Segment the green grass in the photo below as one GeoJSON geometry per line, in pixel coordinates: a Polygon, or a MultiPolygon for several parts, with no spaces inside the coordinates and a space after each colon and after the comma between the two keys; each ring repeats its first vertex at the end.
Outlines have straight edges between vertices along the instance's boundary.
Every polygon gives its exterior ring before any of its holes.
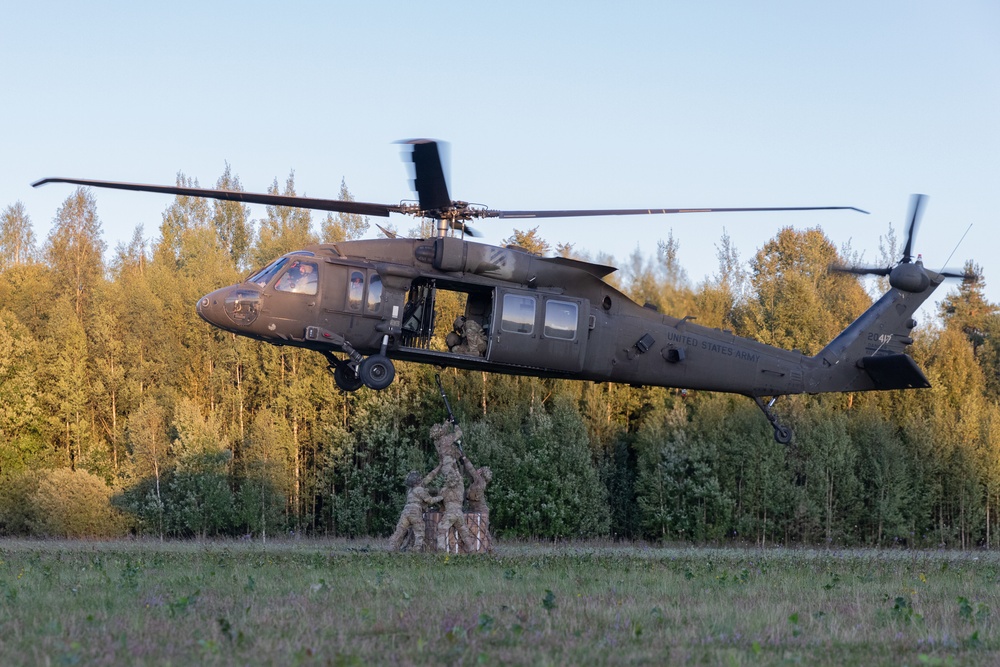
{"type": "Polygon", "coordinates": [[[988,665],[1000,663],[1000,554],[988,552],[667,548],[601,545],[504,544],[490,557],[384,553],[381,541],[302,541],[280,542],[74,542],[0,541],[0,664],[106,665],[271,664],[277,665],[448,664],[689,664],[755,665],[794,664],[988,665]]]}

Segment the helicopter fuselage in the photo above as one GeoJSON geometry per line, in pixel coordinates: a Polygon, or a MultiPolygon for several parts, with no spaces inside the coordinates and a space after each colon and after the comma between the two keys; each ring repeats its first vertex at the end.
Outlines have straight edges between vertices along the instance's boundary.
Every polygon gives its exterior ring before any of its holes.
{"type": "MultiPolygon", "coordinates": [[[[298,346],[323,353],[351,379],[341,388],[383,388],[383,375],[357,383],[353,378],[368,356],[500,373],[740,393],[753,397],[813,392],[888,388],[853,368],[841,382],[831,380],[845,351],[830,347],[815,357],[770,346],[638,305],[601,278],[615,269],[577,260],[541,257],[517,248],[492,246],[450,237],[430,239],[374,239],[319,245],[286,255],[241,283],[212,292],[198,301],[198,313],[209,323],[231,332],[275,344],[298,346]],[[480,352],[442,343],[452,321],[438,322],[440,294],[453,291],[464,299],[461,315],[478,325],[485,346],[480,352]]],[[[852,357],[900,352],[909,341],[896,322],[870,330],[852,357]]],[[[884,297],[886,311],[909,294],[895,289],[884,297]]]]}

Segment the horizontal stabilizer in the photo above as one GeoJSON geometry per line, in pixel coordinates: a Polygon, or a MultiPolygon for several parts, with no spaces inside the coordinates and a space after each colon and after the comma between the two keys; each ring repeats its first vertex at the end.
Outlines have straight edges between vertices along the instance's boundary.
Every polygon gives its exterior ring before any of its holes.
{"type": "Polygon", "coordinates": [[[861,361],[861,365],[873,382],[876,390],[888,390],[922,388],[928,388],[932,386],[912,358],[904,354],[889,354],[891,355],[871,356],[864,357],[861,361]]]}

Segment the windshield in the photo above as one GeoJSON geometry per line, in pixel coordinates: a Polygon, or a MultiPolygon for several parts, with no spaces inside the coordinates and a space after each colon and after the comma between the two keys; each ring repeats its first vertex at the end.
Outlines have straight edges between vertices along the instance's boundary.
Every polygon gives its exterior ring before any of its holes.
{"type": "Polygon", "coordinates": [[[253,283],[262,288],[266,286],[273,276],[278,273],[288,260],[287,256],[277,260],[263,269],[250,276],[245,282],[253,283]]]}

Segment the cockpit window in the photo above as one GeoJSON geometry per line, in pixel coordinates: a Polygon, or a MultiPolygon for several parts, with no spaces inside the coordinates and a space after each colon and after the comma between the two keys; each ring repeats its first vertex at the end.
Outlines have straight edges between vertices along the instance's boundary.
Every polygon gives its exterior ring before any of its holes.
{"type": "Polygon", "coordinates": [[[267,285],[270,281],[282,268],[288,261],[288,257],[284,257],[277,260],[263,269],[255,273],[248,278],[245,282],[253,283],[263,288],[267,285]]]}
{"type": "Polygon", "coordinates": [[[293,260],[286,271],[275,285],[275,290],[310,295],[316,295],[318,282],[318,268],[315,262],[293,260]]]}

